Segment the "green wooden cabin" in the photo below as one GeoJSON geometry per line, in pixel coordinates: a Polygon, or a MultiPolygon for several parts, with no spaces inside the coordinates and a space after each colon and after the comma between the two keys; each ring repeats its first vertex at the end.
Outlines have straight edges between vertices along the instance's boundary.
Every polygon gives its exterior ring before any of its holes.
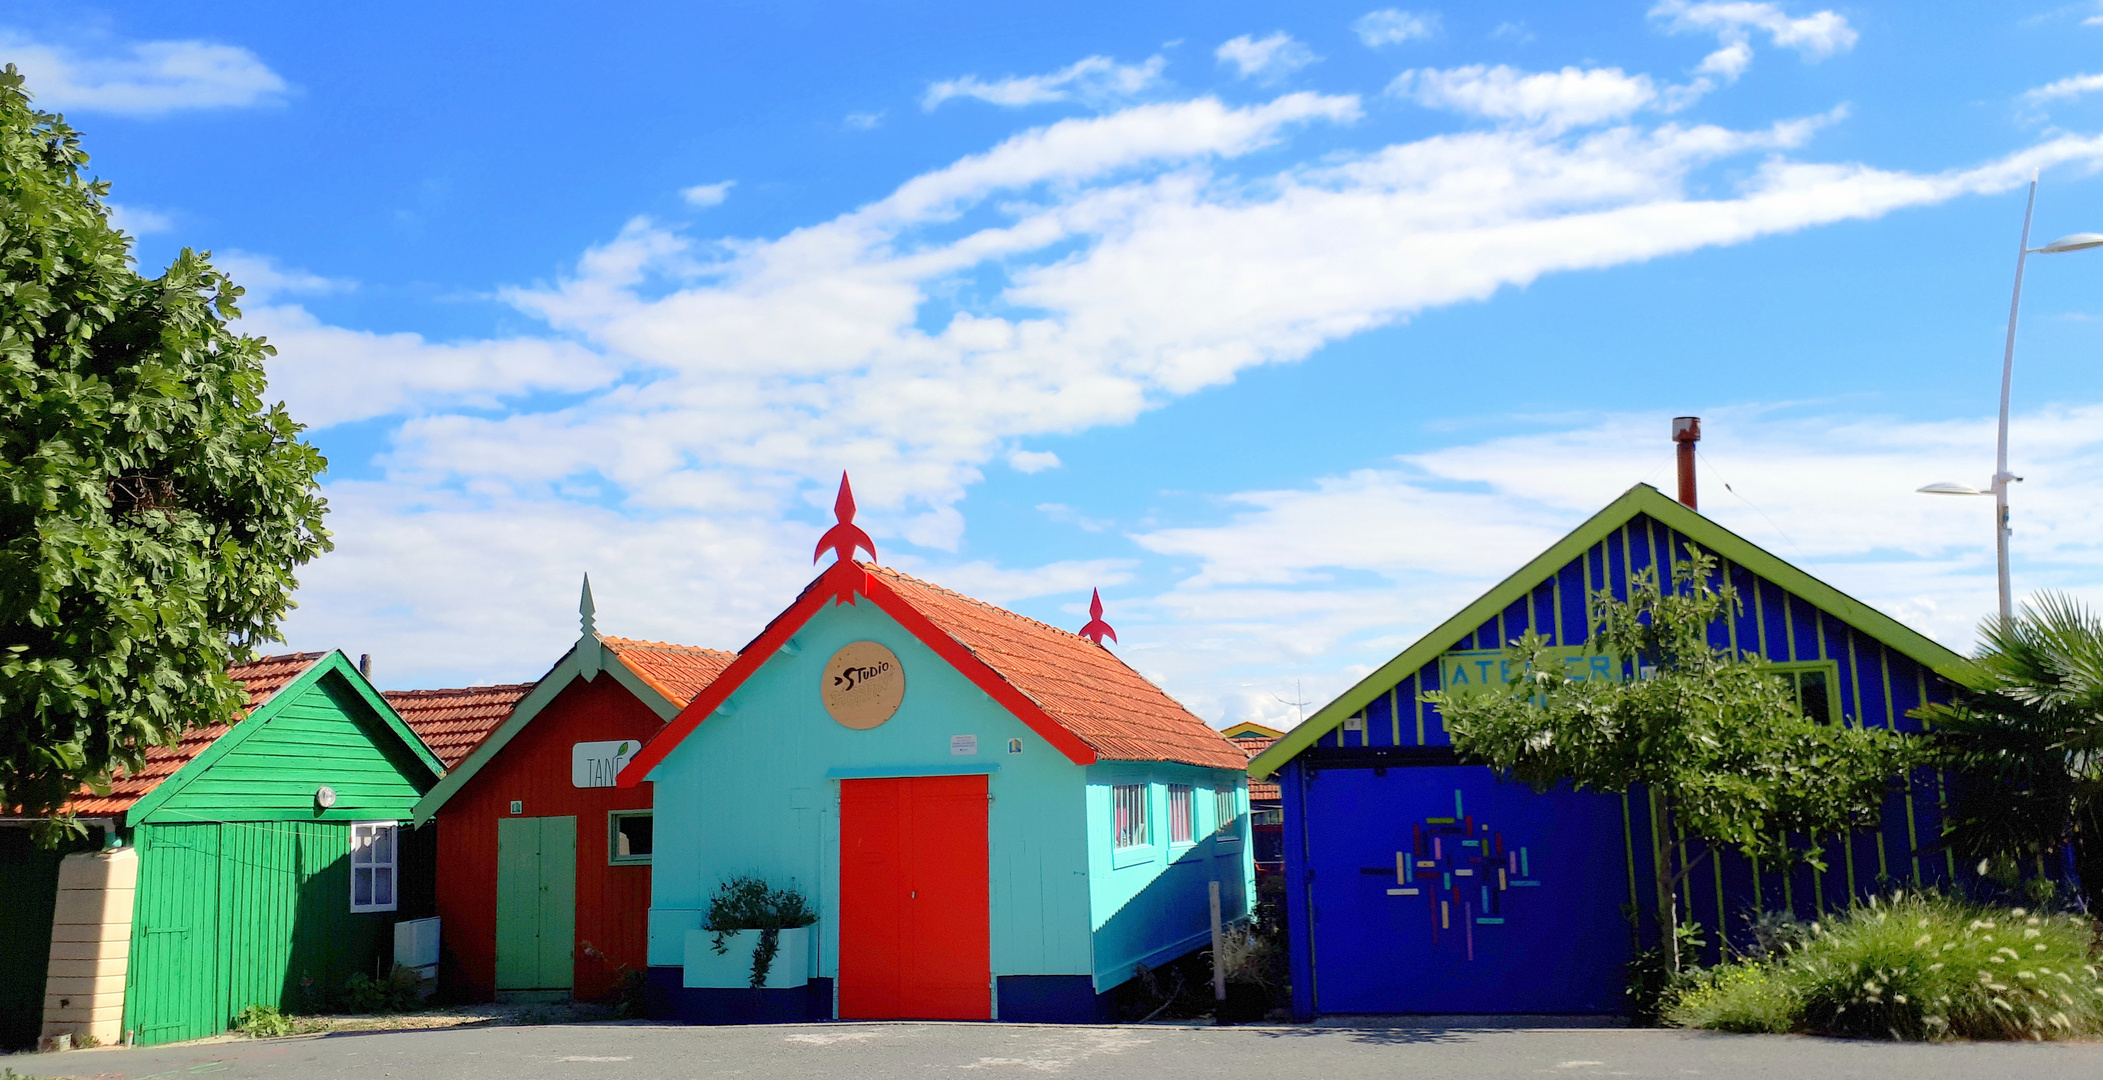
{"type": "Polygon", "coordinates": [[[194,729],[177,746],[153,749],[139,774],[119,778],[107,797],[84,795],[73,806],[78,815],[107,825],[115,851],[70,857],[100,862],[59,873],[42,1033],[132,1037],[143,1046],[218,1034],[249,1004],[312,1012],[339,998],[352,974],[385,975],[391,968],[393,923],[430,914],[432,889],[429,841],[405,828],[413,807],[444,773],[441,764],[341,652],[272,656],[229,671],[249,692],[249,711],[234,723],[194,729]]]}

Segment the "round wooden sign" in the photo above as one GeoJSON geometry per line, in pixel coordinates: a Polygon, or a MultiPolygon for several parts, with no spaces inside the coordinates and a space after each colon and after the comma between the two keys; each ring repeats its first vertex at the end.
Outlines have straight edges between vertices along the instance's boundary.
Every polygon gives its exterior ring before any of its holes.
{"type": "Polygon", "coordinates": [[[840,724],[858,730],[872,729],[889,720],[899,708],[905,691],[905,682],[900,661],[890,649],[874,641],[858,641],[842,647],[828,661],[821,676],[821,697],[828,713],[840,724]]]}

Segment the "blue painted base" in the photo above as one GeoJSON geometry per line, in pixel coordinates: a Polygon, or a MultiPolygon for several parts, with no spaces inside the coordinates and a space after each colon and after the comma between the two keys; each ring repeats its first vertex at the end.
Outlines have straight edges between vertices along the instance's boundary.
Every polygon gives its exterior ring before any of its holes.
{"type": "Polygon", "coordinates": [[[1044,1023],[1094,1023],[1111,1019],[1109,995],[1095,993],[1092,977],[1085,975],[1016,975],[997,977],[998,1015],[1003,1022],[1044,1023]]]}
{"type": "Polygon", "coordinates": [[[791,1023],[830,1019],[833,1006],[833,988],[831,979],[812,979],[805,986],[786,988],[696,988],[682,986],[683,969],[676,967],[654,967],[649,970],[646,985],[645,1007],[651,1018],[700,1025],[791,1023]]]}

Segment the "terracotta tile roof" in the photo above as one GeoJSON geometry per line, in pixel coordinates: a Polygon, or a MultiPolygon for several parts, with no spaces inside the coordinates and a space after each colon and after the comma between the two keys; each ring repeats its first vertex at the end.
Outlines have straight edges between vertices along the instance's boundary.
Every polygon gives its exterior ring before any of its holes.
{"type": "Polygon", "coordinates": [[[491,685],[449,689],[385,691],[382,695],[449,771],[471,752],[491,732],[504,722],[536,684],[491,685]]]}
{"type": "Polygon", "coordinates": [[[659,642],[629,639],[600,635],[600,640],[630,669],[682,709],[738,657],[734,652],[659,642]]]}
{"type": "Polygon", "coordinates": [[[1107,650],[1073,633],[1044,624],[883,567],[864,564],[866,569],[1025,695],[1105,760],[1170,761],[1217,768],[1244,769],[1247,758],[1238,747],[1107,650]]]}
{"type": "MultiPolygon", "coordinates": [[[[1274,781],[1260,782],[1252,780],[1248,785],[1248,797],[1251,803],[1282,801],[1282,793],[1278,783],[1274,781]]],[[[1245,735],[1235,737],[1231,741],[1243,750],[1250,761],[1277,741],[1278,736],[1262,736],[1245,735]]]]}
{"type": "MultiPolygon", "coordinates": [[[[85,791],[70,802],[66,810],[80,817],[110,817],[123,813],[232,729],[231,724],[214,724],[187,730],[176,745],[148,748],[143,769],[135,774],[119,774],[113,778],[108,795],[102,797],[85,791]]],[[[328,654],[314,652],[269,656],[227,669],[230,677],[243,684],[248,692],[247,706],[236,721],[248,715],[328,654]]]]}

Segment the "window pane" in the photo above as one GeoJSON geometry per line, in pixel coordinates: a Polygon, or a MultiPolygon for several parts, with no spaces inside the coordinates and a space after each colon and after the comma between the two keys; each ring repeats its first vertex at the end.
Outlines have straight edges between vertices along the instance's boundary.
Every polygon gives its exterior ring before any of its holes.
{"type": "Polygon", "coordinates": [[[1798,701],[1803,714],[1808,718],[1821,723],[1830,722],[1832,715],[1826,672],[1822,670],[1812,670],[1799,673],[1798,690],[1798,701]]]}
{"type": "Polygon", "coordinates": [[[1121,848],[1145,845],[1149,843],[1146,815],[1146,787],[1142,785],[1118,785],[1113,788],[1113,803],[1116,825],[1115,846],[1121,848]]]}
{"type": "Polygon", "coordinates": [[[617,856],[622,857],[650,856],[653,849],[653,816],[644,814],[620,816],[616,819],[617,835],[617,856]]]}
{"type": "Polygon", "coordinates": [[[352,861],[354,865],[367,865],[372,861],[370,846],[370,831],[368,826],[353,825],[351,844],[352,861]]]}
{"type": "Polygon", "coordinates": [[[372,853],[371,862],[380,865],[392,865],[394,861],[393,843],[395,826],[376,826],[373,830],[371,845],[372,853]]]}
{"type": "Polygon", "coordinates": [[[1192,841],[1194,832],[1192,818],[1194,809],[1192,788],[1186,785],[1170,785],[1168,789],[1168,804],[1170,839],[1172,843],[1188,843],[1192,841]]]}
{"type": "Polygon", "coordinates": [[[365,907],[371,905],[373,892],[373,870],[369,868],[353,868],[353,876],[352,903],[354,907],[365,907]]]}
{"type": "Polygon", "coordinates": [[[373,892],[375,905],[385,907],[394,905],[394,871],[390,868],[381,868],[374,871],[374,883],[373,892]]]}

